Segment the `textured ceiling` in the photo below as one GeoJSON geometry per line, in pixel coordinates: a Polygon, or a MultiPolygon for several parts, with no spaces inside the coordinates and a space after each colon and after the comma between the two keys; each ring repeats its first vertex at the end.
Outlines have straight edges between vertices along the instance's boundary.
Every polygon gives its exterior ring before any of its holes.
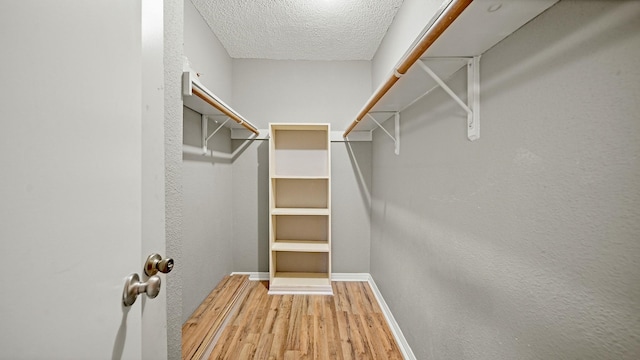
{"type": "Polygon", "coordinates": [[[240,58],[294,60],[371,60],[403,0],[191,0],[232,58],[240,58]]]}

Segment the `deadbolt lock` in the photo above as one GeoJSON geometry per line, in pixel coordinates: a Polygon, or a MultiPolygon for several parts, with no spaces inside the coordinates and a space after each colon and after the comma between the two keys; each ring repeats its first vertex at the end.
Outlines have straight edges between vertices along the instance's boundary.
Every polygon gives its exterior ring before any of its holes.
{"type": "Polygon", "coordinates": [[[145,263],[144,269],[146,276],[154,276],[157,272],[168,273],[173,269],[174,264],[174,260],[171,258],[163,258],[158,254],[150,254],[145,263]]]}

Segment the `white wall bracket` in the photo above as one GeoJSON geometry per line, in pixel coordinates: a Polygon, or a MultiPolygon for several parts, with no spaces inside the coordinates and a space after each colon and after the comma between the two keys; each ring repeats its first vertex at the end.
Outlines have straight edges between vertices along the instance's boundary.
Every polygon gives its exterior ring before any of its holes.
{"type": "MultiPolygon", "coordinates": [[[[473,56],[475,57],[464,58],[467,62],[467,103],[460,99],[446,84],[439,76],[429,68],[423,60],[416,62],[445,92],[451,96],[451,98],[467,112],[467,136],[470,141],[474,141],[480,138],[480,114],[479,110],[480,104],[479,98],[480,98],[479,74],[480,66],[480,56],[473,56]]],[[[458,61],[461,58],[451,58],[458,61]]]]}
{"type": "Polygon", "coordinates": [[[367,116],[386,134],[391,138],[394,143],[394,151],[397,156],[400,152],[400,112],[394,112],[394,124],[395,136],[391,135],[370,113],[367,113],[367,116]]]}
{"type": "Polygon", "coordinates": [[[205,115],[201,115],[201,124],[202,132],[201,130],[202,140],[202,153],[207,155],[208,149],[208,142],[231,118],[227,117],[224,122],[217,127],[209,136],[208,134],[208,117],[205,115]]]}

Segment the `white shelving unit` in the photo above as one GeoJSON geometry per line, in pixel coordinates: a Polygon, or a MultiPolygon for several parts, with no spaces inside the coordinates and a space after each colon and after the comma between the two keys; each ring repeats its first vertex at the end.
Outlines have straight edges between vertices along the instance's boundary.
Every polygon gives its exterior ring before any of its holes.
{"type": "Polygon", "coordinates": [[[269,172],[270,176],[270,276],[269,294],[332,294],[331,279],[331,266],[330,147],[330,124],[270,124],[269,172]]]}

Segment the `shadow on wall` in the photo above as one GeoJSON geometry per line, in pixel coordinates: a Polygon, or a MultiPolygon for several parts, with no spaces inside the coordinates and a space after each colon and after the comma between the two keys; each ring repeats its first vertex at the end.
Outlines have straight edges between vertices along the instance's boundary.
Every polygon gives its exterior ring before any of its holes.
{"type": "Polygon", "coordinates": [[[258,163],[257,180],[257,203],[258,235],[257,247],[258,261],[258,271],[264,272],[269,271],[269,141],[262,141],[257,150],[258,163]]]}
{"type": "Polygon", "coordinates": [[[128,314],[131,308],[132,307],[127,307],[121,304],[122,314],[121,323],[115,338],[113,347],[112,356],[112,360],[118,360],[122,359],[124,349],[126,340],[127,328],[127,322],[128,314]]]}
{"type": "Polygon", "coordinates": [[[219,119],[212,117],[208,118],[208,132],[207,137],[214,135],[206,142],[207,152],[203,151],[202,136],[202,122],[200,114],[184,106],[183,111],[183,160],[194,161],[217,163],[231,164],[248,148],[255,139],[254,135],[236,146],[232,146],[231,135],[230,129],[226,127],[221,127],[219,119]]]}
{"type": "MultiPolygon", "coordinates": [[[[486,137],[475,144],[451,139],[450,114],[441,115],[440,91],[407,110],[402,123],[403,143],[402,156],[394,160],[377,144],[375,184],[372,212],[372,274],[419,358],[627,358],[634,358],[638,329],[636,320],[638,295],[636,254],[637,212],[630,205],[637,199],[634,182],[638,175],[632,154],[638,143],[632,96],[637,94],[637,82],[624,82],[637,79],[636,68],[619,56],[638,52],[626,50],[636,41],[640,7],[632,2],[594,2],[586,6],[578,2],[562,1],[539,19],[483,56],[481,95],[486,137]],[[572,130],[549,131],[561,125],[572,130]],[[426,126],[437,127],[438,132],[427,132],[426,126]],[[409,126],[423,130],[412,135],[409,126]],[[416,274],[411,277],[399,277],[395,274],[416,274]],[[421,306],[412,308],[419,298],[421,306]]],[[[457,93],[464,88],[464,77],[458,74],[451,80],[457,93]]],[[[457,106],[449,99],[447,107],[457,106]]]]}
{"type": "MultiPolygon", "coordinates": [[[[535,33],[531,32],[514,34],[514,36],[528,36],[515,42],[510,42],[510,46],[516,43],[521,47],[520,51],[514,52],[508,63],[501,61],[499,69],[485,68],[481,60],[481,100],[485,101],[512,89],[524,86],[533,81],[541,74],[551,74],[567,67],[595,52],[602,51],[623,42],[634,35],[639,13],[631,4],[620,1],[618,5],[612,6],[605,4],[600,7],[596,6],[585,8],[586,22],[581,17],[569,18],[551,22],[555,26],[536,29],[535,33]],[[488,73],[493,74],[486,82],[483,76],[488,73]]],[[[452,118],[460,120],[460,124],[466,124],[466,113],[446,96],[442,92],[440,88],[435,88],[431,96],[442,96],[443,101],[430,110],[429,117],[422,117],[417,121],[403,122],[403,132],[410,133],[442,121],[448,121],[452,118]]],[[[451,88],[462,88],[465,83],[459,72],[467,73],[464,67],[445,80],[451,88]]],[[[387,121],[384,125],[387,130],[392,131],[387,121]]],[[[462,91],[459,95],[464,99],[466,95],[462,91]]],[[[500,42],[495,48],[501,47],[500,42]]],[[[489,55],[494,51],[489,51],[489,55]]]]}
{"type": "Polygon", "coordinates": [[[248,148],[255,139],[254,138],[250,138],[243,141],[242,145],[233,152],[231,153],[226,153],[208,149],[205,154],[200,146],[197,148],[189,146],[184,146],[183,151],[183,160],[217,163],[231,164],[248,148]]]}
{"type": "MultiPolygon", "coordinates": [[[[362,157],[361,151],[364,151],[357,146],[353,146],[351,142],[344,141],[344,144],[348,153],[351,165],[353,169],[355,177],[356,178],[360,195],[367,208],[370,208],[371,204],[371,176],[364,176],[363,170],[360,165],[358,161],[358,157],[362,157]]],[[[369,214],[370,217],[370,211],[369,214]]]]}

